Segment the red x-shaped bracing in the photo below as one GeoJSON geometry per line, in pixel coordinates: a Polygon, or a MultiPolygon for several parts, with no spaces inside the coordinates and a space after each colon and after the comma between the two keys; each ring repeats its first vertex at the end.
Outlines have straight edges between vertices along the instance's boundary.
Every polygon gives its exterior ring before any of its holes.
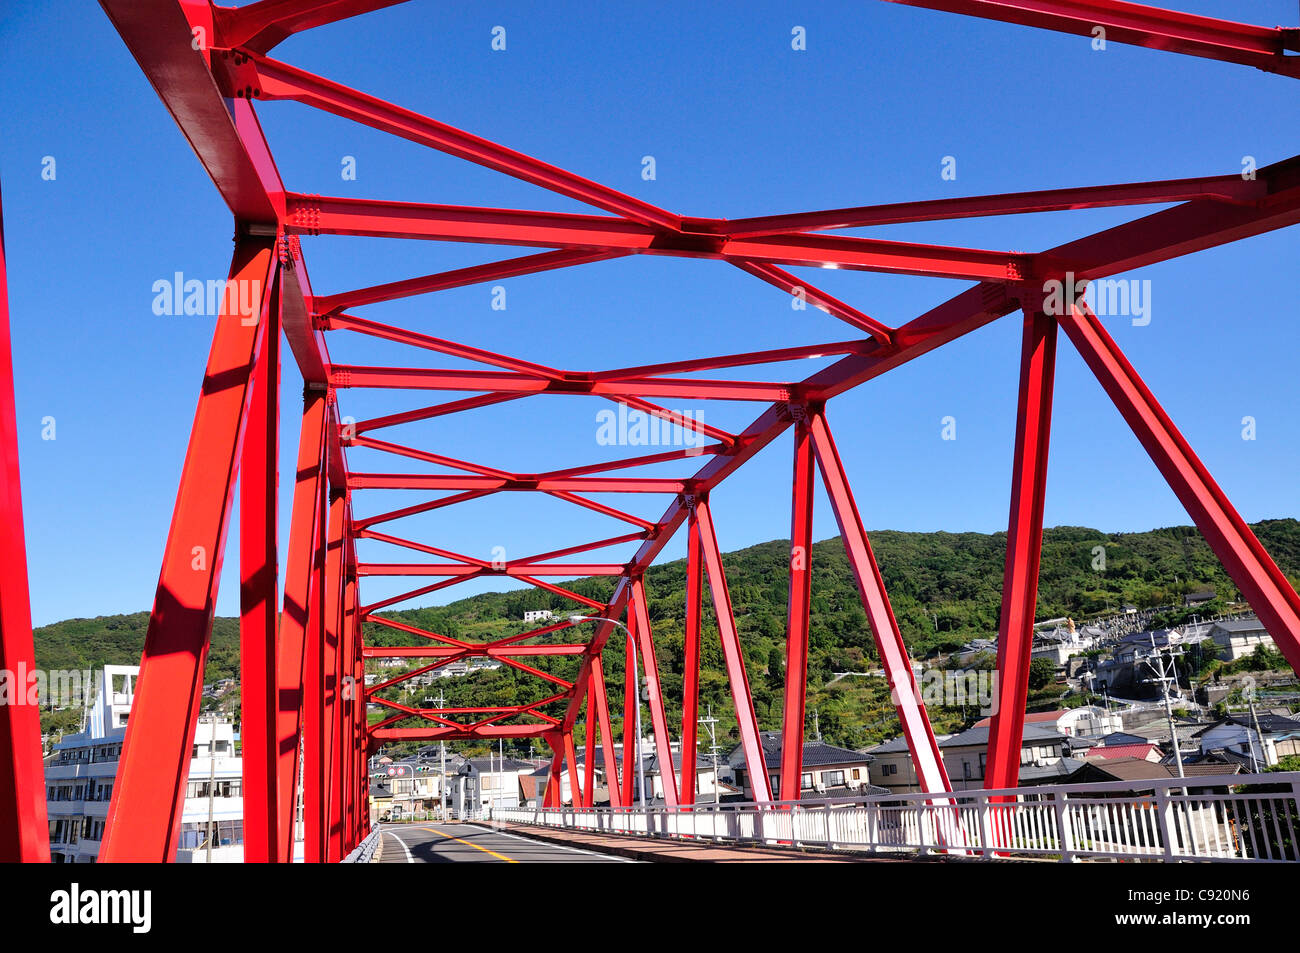
{"type": "MultiPolygon", "coordinates": [[[[166,552],[101,858],[167,860],[174,854],[223,544],[236,476],[240,474],[241,654],[246,859],[283,861],[292,857],[301,740],[303,822],[308,860],[338,860],[368,831],[366,754],[388,740],[543,737],[554,751],[546,803],[559,805],[565,766],[574,803],[593,802],[595,738],[600,737],[611,803],[630,804],[632,771],[619,774],[600,658],[615,623],[580,626],[569,620],[478,644],[432,632],[374,613],[472,579],[508,576],[574,601],[574,613],[627,622],[628,699],[637,697],[634,645],[642,663],[656,748],[666,754],[671,743],[642,576],[684,523],[689,533],[681,764],[695,764],[702,592],[710,590],[749,776],[758,800],[773,801],[709,499],[724,479],[790,428],[794,434],[787,670],[779,793],[799,790],[808,635],[813,485],[818,470],[836,516],[923,789],[941,795],[949,785],[896,621],[825,415],[829,399],[1016,310],[1023,311],[1025,331],[999,653],[1000,693],[989,749],[988,788],[1015,786],[1034,616],[1057,327],[1064,328],[1293,665],[1300,668],[1300,600],[1084,303],[1045,314],[1043,283],[1072,271],[1077,281],[1096,279],[1300,221],[1300,158],[1277,163],[1248,178],[1236,175],[974,197],[730,220],[685,217],[455,128],[270,58],[267,51],[291,34],[391,4],[393,0],[260,0],[237,9],[163,0],[105,0],[101,3],[192,144],[236,218],[237,244],[231,278],[262,283],[259,321],[219,317],[166,552]],[[357,317],[349,308],[634,254],[720,259],[846,322],[861,336],[838,342],[590,372],[568,371],[357,317]],[[254,112],[254,99],[298,101],[577,199],[604,214],[574,214],[309,196],[284,190],[254,112]],[[691,446],[542,473],[516,473],[377,438],[377,430],[518,400],[558,395],[599,397],[690,430],[691,446]],[[521,559],[492,562],[404,537],[392,522],[503,492],[541,493],[599,513],[635,530],[521,559]],[[517,258],[323,296],[313,294],[297,237],[322,233],[543,247],[517,258]],[[1025,254],[824,234],[848,227],[1066,209],[1172,203],[1173,207],[1044,252],[1025,254]],[[888,326],[784,270],[795,265],[972,279],[978,283],[898,329],[888,326]],[[381,694],[406,679],[472,657],[494,659],[539,680],[536,700],[509,707],[417,709],[381,694]],[[281,333],[306,380],[282,607],[277,605],[276,477],[281,333]],[[344,366],[330,362],[324,334],[341,329],[480,364],[477,370],[344,366]],[[335,396],[352,387],[450,391],[452,398],[344,425],[335,396]],[[658,403],[671,398],[757,402],[764,410],[738,434],[700,424],[658,403]],[[812,357],[838,358],[804,380],[786,382],[680,377],[812,357]],[[372,488],[421,489],[445,495],[366,518],[352,515],[353,492],[372,488]],[[443,472],[357,473],[347,468],[348,446],[405,457],[443,472]],[[437,576],[439,580],[367,605],[358,584],[367,575],[437,576]],[[657,521],[587,498],[590,493],[653,493],[672,499],[657,521]],[[359,563],[357,539],[371,539],[443,561],[359,563]],[[413,671],[365,688],[364,660],[371,657],[428,659],[413,671]],[[617,578],[611,601],[602,603],[545,580],[584,575],[617,578]],[[704,464],[676,479],[616,474],[698,456],[704,464]],[[624,563],[578,563],[565,557],[634,542],[641,545],[624,563]],[[423,641],[400,647],[364,645],[366,620],[423,641]],[[565,679],[526,660],[572,655],[577,674],[565,679]],[[573,731],[586,710],[585,763],[580,771],[573,731]],[[393,713],[368,725],[367,701],[393,713]]],[[[908,0],[920,5],[1087,35],[1101,25],[1112,40],[1219,59],[1296,77],[1296,34],[1107,0],[908,0]]],[[[0,751],[16,769],[0,783],[1,855],[47,857],[39,763],[33,778],[30,727],[0,712],[0,751]]],[[[673,806],[694,803],[694,771],[664,772],[665,799],[673,806]]],[[[4,599],[4,662],[21,657],[23,628],[4,599]]],[[[21,566],[21,552],[5,556],[5,591],[21,566]]]]}

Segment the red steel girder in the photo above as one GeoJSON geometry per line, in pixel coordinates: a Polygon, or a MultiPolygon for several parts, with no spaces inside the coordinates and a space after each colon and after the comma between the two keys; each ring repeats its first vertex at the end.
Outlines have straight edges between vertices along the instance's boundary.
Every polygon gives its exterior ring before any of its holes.
{"type": "MultiPolygon", "coordinates": [[[[514,245],[725,260],[741,263],[819,267],[950,278],[996,281],[1031,280],[1036,274],[1035,256],[1018,253],[805,233],[780,234],[733,239],[724,236],[671,233],[605,216],[450,206],[290,194],[285,231],[291,234],[328,234],[514,245]]],[[[1065,262],[1048,262],[1052,271],[1064,270],[1065,262]]]]}
{"type": "Polygon", "coordinates": [[[665,805],[671,809],[677,806],[677,782],[672,759],[671,742],[667,724],[656,650],[649,618],[647,600],[643,577],[634,575],[631,582],[632,593],[629,611],[635,622],[631,627],[639,646],[654,739],[656,758],[664,791],[665,805]]]}
{"type": "Polygon", "coordinates": [[[741,647],[715,529],[707,499],[702,496],[695,501],[695,511],[705,566],[715,611],[746,766],[749,771],[755,802],[771,802],[772,793],[741,647]]]}
{"type": "Polygon", "coordinates": [[[469,575],[542,576],[564,577],[575,576],[621,576],[625,568],[623,564],[539,564],[507,565],[500,569],[478,567],[454,564],[408,563],[360,563],[358,567],[358,576],[465,576],[469,575]]]}
{"type": "Polygon", "coordinates": [[[2,210],[0,204],[0,481],[0,621],[0,677],[11,679],[10,698],[0,706],[0,862],[46,862],[50,859],[39,706],[40,699],[30,697],[36,675],[30,606],[19,463],[2,210]]]}
{"type": "Polygon", "coordinates": [[[416,658],[420,657],[439,658],[457,658],[480,657],[501,658],[527,656],[573,655],[583,653],[586,649],[586,643],[557,643],[538,645],[516,645],[499,647],[486,643],[482,645],[473,645],[462,648],[447,646],[394,646],[370,645],[363,648],[362,653],[365,658],[416,658]]]}
{"type": "Polygon", "coordinates": [[[241,743],[244,851],[246,862],[269,863],[279,860],[279,816],[277,711],[279,639],[278,490],[280,373],[280,290],[278,281],[271,294],[265,343],[258,357],[240,461],[240,570],[241,574],[240,671],[241,743]]]}
{"type": "Polygon", "coordinates": [[[481,489],[505,491],[642,493],[681,493],[685,487],[684,481],[663,478],[586,477],[554,478],[520,476],[510,480],[478,475],[463,475],[368,473],[349,473],[348,478],[348,489],[431,489],[464,490],[481,489]]]}
{"type": "Polygon", "coordinates": [[[131,718],[128,723],[100,855],[101,861],[171,861],[177,847],[219,577],[254,371],[265,343],[270,289],[275,276],[272,242],[267,239],[244,239],[236,245],[227,288],[257,286],[258,319],[250,322],[230,306],[233,294],[222,301],[184,465],[143,654],[131,718]]]}
{"type": "Polygon", "coordinates": [[[485,139],[289,65],[251,52],[227,54],[227,64],[235,67],[229,74],[219,75],[228,96],[241,95],[246,84],[256,83],[252,98],[269,99],[291,99],[453,155],[635,221],[676,231],[681,225],[680,217],[643,201],[485,139]]]}
{"type": "Polygon", "coordinates": [[[814,452],[805,411],[802,407],[795,425],[792,484],[791,542],[788,569],[789,578],[785,686],[782,727],[782,749],[778,797],[786,801],[798,800],[801,789],[810,617],[813,500],[815,471],[814,452]]]}
{"type": "Polygon", "coordinates": [[[243,46],[262,52],[266,52],[293,34],[332,22],[401,3],[406,0],[258,0],[240,7],[213,7],[216,34],[214,45],[220,47],[243,46]]]}
{"type": "Polygon", "coordinates": [[[1075,347],[1091,369],[1231,577],[1293,668],[1300,673],[1300,596],[1274,562],[1121,351],[1086,304],[1073,305],[1059,321],[1075,347]]]}
{"type": "Polygon", "coordinates": [[[660,378],[656,377],[601,381],[573,376],[558,380],[542,380],[525,374],[497,371],[334,365],[330,370],[331,385],[340,388],[466,391],[501,393],[588,395],[618,398],[635,397],[670,397],[700,400],[782,401],[791,399],[792,384],[779,382],[660,378]]]}
{"type": "Polygon", "coordinates": [[[1286,56],[1286,52],[1300,50],[1300,36],[1295,29],[1267,28],[1117,0],[890,0],[899,3],[1091,37],[1096,26],[1104,28],[1107,40],[1241,64],[1292,77],[1300,77],[1300,58],[1286,56]]]}
{"type": "MultiPolygon", "coordinates": [[[[344,309],[478,284],[621,257],[630,252],[597,250],[560,250],[541,253],[362,288],[313,299],[313,306],[326,328],[345,327],[337,320],[343,316],[337,313],[344,309]]],[[[354,322],[360,319],[348,318],[354,322]]]]}
{"type": "Polygon", "coordinates": [[[608,707],[608,697],[601,658],[597,656],[592,663],[589,684],[589,705],[593,699],[596,706],[597,720],[600,731],[605,780],[609,795],[610,806],[616,808],[624,806],[619,780],[618,766],[614,749],[614,739],[608,707]]]}
{"type": "Polygon", "coordinates": [[[1039,577],[1055,364],[1057,325],[1055,319],[1031,304],[1025,312],[1011,495],[997,653],[997,700],[989,735],[985,782],[986,788],[1012,788],[1018,784],[1039,577]]]}
{"type": "Polygon", "coordinates": [[[1259,180],[1246,180],[1237,174],[1211,177],[1046,190],[846,208],[728,220],[722,225],[731,237],[754,237],[796,231],[864,227],[902,223],[1146,204],[1162,204],[1204,199],[1231,204],[1252,204],[1266,192],[1259,180]]]}
{"type": "Polygon", "coordinates": [[[685,624],[683,640],[683,693],[681,746],[682,758],[682,786],[680,797],[682,805],[693,805],[695,801],[698,777],[696,773],[701,636],[701,611],[703,562],[698,523],[692,510],[688,525],[687,559],[685,599],[685,624]]]}
{"type": "Polygon", "coordinates": [[[950,786],[944,763],[924,706],[921,702],[908,651],[902,637],[836,447],[822,412],[819,407],[810,414],[809,431],[826,490],[836,517],[880,658],[894,697],[894,704],[906,737],[920,788],[927,793],[947,792],[950,786]]]}
{"type": "Polygon", "coordinates": [[[291,514],[289,544],[286,559],[280,634],[276,724],[277,740],[279,813],[279,862],[286,863],[292,859],[298,799],[297,792],[301,763],[300,751],[304,720],[306,661],[311,648],[309,642],[317,544],[324,473],[327,397],[323,390],[309,389],[304,395],[291,514]]]}

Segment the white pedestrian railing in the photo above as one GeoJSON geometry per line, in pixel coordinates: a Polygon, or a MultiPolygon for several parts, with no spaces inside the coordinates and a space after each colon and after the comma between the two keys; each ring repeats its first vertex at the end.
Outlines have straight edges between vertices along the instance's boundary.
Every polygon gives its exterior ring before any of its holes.
{"type": "Polygon", "coordinates": [[[954,792],[948,795],[898,794],[810,801],[633,808],[497,808],[490,813],[493,820],[610,834],[903,855],[956,855],[989,859],[1033,856],[1070,861],[1084,860],[1300,862],[1300,772],[1279,773],[954,792]]]}

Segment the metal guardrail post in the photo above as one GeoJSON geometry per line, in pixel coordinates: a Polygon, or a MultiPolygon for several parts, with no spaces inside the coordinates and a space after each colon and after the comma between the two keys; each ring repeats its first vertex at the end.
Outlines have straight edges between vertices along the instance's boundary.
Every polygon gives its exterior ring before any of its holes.
{"type": "Polygon", "coordinates": [[[981,856],[986,860],[993,856],[994,839],[993,832],[994,827],[991,815],[994,810],[990,797],[983,793],[977,793],[976,800],[979,813],[979,825],[981,848],[981,856]]]}
{"type": "Polygon", "coordinates": [[[1155,789],[1155,795],[1158,815],[1160,819],[1163,844],[1163,854],[1166,862],[1173,862],[1175,854],[1175,847],[1177,840],[1177,827],[1175,813],[1175,803],[1169,796],[1168,790],[1164,788],[1155,789]]]}
{"type": "Polygon", "coordinates": [[[1069,815],[1068,794],[1062,791],[1054,793],[1053,802],[1053,809],[1056,822],[1058,843],[1060,849],[1061,861],[1068,863],[1074,862],[1074,853],[1075,847],[1071,823],[1069,815]]]}

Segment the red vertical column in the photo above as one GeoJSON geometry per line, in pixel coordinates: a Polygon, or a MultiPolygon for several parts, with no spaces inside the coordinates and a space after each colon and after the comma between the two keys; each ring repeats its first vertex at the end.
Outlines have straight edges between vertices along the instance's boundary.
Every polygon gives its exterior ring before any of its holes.
{"type": "Polygon", "coordinates": [[[1012,484],[997,656],[997,705],[992,715],[984,786],[992,790],[1017,786],[1027,697],[1040,564],[1057,332],[1056,320],[1036,307],[1025,311],[1012,484]]]}
{"type": "Polygon", "coordinates": [[[543,806],[554,808],[562,807],[563,801],[562,791],[563,777],[562,773],[564,749],[562,739],[552,733],[545,736],[553,752],[544,798],[543,806]]]}
{"type": "Polygon", "coordinates": [[[697,781],[696,773],[701,622],[702,566],[699,530],[693,505],[689,512],[684,645],[683,698],[681,755],[682,759],[682,785],[679,798],[683,805],[695,804],[697,781]]]}
{"type": "Polygon", "coordinates": [[[583,792],[577,767],[576,752],[573,735],[571,731],[563,733],[563,750],[569,778],[571,794],[571,806],[575,808],[580,806],[583,802],[583,792]]]}
{"type": "Polygon", "coordinates": [[[349,555],[345,571],[343,636],[344,648],[340,670],[341,697],[339,735],[337,746],[343,773],[341,781],[343,792],[342,821],[345,839],[343,849],[344,855],[357,845],[356,802],[356,729],[355,710],[358,694],[362,687],[354,677],[358,651],[356,624],[356,583],[355,566],[349,555]]]}
{"type": "Polygon", "coordinates": [[[13,699],[0,707],[0,862],[45,862],[49,860],[48,831],[38,703],[28,697],[29,684],[35,676],[35,669],[17,443],[17,430],[2,214],[0,209],[0,468],[0,657],[0,670],[17,679],[13,699]]]}
{"type": "Polygon", "coordinates": [[[601,657],[597,655],[593,658],[590,679],[592,698],[596,706],[597,718],[600,732],[606,784],[608,789],[611,807],[621,807],[625,803],[620,788],[618,766],[615,754],[611,724],[608,707],[608,699],[601,657]]]}
{"type": "Polygon", "coordinates": [[[1215,553],[1294,670],[1300,673],[1300,597],[1245,523],[1158,402],[1086,304],[1061,318],[1061,325],[1121,413],[1215,553]]]}
{"type": "Polygon", "coordinates": [[[312,584],[318,532],[319,503],[323,478],[326,395],[323,390],[309,389],[305,392],[285,575],[277,696],[277,740],[280,829],[279,860],[289,862],[292,858],[297,825],[298,787],[304,692],[304,660],[313,590],[312,584]]]}
{"type": "Polygon", "coordinates": [[[322,754],[324,835],[325,839],[325,861],[332,862],[340,861],[341,833],[340,814],[342,806],[340,764],[337,747],[339,737],[340,675],[343,600],[344,526],[347,504],[346,488],[332,488],[329,495],[324,580],[324,602],[322,656],[322,688],[323,710],[321,747],[322,754]]]}
{"type": "Polygon", "coordinates": [[[595,704],[592,681],[589,677],[587,687],[583,774],[583,806],[590,807],[594,805],[594,764],[596,729],[596,721],[595,704]]]}
{"type": "MultiPolygon", "coordinates": [[[[307,863],[324,863],[325,857],[327,758],[325,732],[325,686],[326,552],[328,537],[329,494],[323,476],[319,489],[316,529],[314,541],[307,626],[303,657],[302,749],[303,753],[302,788],[304,844],[304,858],[307,863]]],[[[328,409],[326,440],[328,446],[328,409]]]]}
{"type": "Polygon", "coordinates": [[[805,412],[801,407],[795,428],[792,497],[791,548],[790,554],[785,686],[779,798],[797,802],[801,792],[802,756],[805,722],[806,685],[809,638],[814,459],[813,449],[805,412]]]}
{"type": "Polygon", "coordinates": [[[656,757],[664,790],[665,803],[670,808],[678,805],[676,777],[672,759],[671,747],[652,632],[649,620],[644,581],[641,576],[634,576],[631,583],[632,591],[630,606],[636,617],[635,629],[642,656],[642,666],[645,673],[650,713],[655,742],[656,757]]]}
{"type": "Polygon", "coordinates": [[[203,675],[254,370],[267,335],[265,315],[275,271],[271,239],[241,237],[236,248],[197,407],[147,633],[136,692],[108,814],[100,861],[164,862],[174,860],[201,697],[203,675]],[[256,313],[241,314],[241,302],[258,301],[256,313]]]}
{"type": "Polygon", "coordinates": [[[628,626],[633,631],[628,633],[625,648],[625,683],[623,729],[623,765],[622,788],[623,801],[626,806],[633,806],[635,797],[634,780],[638,775],[639,740],[636,729],[637,713],[640,703],[636,659],[634,648],[635,615],[628,612],[628,626]]]}
{"type": "Polygon", "coordinates": [[[772,799],[771,788],[743,656],[710,508],[706,497],[699,497],[696,503],[696,513],[704,559],[713,602],[746,765],[751,777],[756,801],[769,803],[772,799]]]}
{"type": "Polygon", "coordinates": [[[244,852],[245,863],[268,863],[278,859],[278,801],[275,709],[279,611],[277,523],[280,365],[280,284],[276,280],[267,312],[266,338],[256,365],[240,463],[240,550],[241,596],[240,635],[241,734],[244,852]]]}
{"type": "Polygon", "coordinates": [[[811,409],[810,431],[823,478],[857,582],[863,603],[891,690],[922,790],[928,793],[950,790],[947,773],[925,709],[920,700],[908,653],[898,628],[878,566],[868,540],[832,436],[821,411],[811,409]]]}

